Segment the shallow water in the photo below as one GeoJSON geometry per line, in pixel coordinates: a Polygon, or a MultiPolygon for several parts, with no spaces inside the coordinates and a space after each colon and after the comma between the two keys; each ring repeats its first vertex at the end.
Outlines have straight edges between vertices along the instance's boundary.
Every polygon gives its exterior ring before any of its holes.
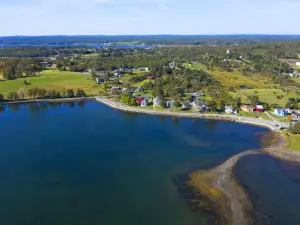
{"type": "Polygon", "coordinates": [[[261,224],[284,225],[300,225],[300,165],[293,163],[276,159],[267,155],[251,155],[253,156],[248,156],[240,160],[236,167],[236,175],[239,182],[246,188],[255,204],[255,209],[258,215],[263,222],[261,224]]]}
{"type": "Polygon", "coordinates": [[[196,225],[207,224],[207,214],[201,211],[193,212],[178,191],[172,180],[174,176],[185,174],[196,168],[209,168],[217,165],[231,156],[245,150],[259,147],[259,137],[252,134],[267,131],[263,128],[229,122],[192,119],[179,119],[122,113],[94,101],[83,103],[9,105],[0,111],[0,135],[1,139],[0,160],[0,225],[100,225],[196,225]]]}

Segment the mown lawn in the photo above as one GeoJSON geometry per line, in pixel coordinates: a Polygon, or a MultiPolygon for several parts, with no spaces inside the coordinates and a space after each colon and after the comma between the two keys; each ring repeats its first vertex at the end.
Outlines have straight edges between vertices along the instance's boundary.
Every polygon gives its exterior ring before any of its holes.
{"type": "Polygon", "coordinates": [[[240,111],[238,115],[241,116],[250,117],[254,118],[258,118],[258,116],[253,112],[248,112],[240,111]]]}
{"type": "Polygon", "coordinates": [[[242,95],[246,97],[255,95],[258,96],[260,101],[270,104],[277,104],[282,107],[284,107],[286,104],[289,98],[299,97],[296,92],[292,91],[288,92],[284,92],[283,90],[279,89],[247,89],[245,90],[241,90],[235,93],[232,94],[235,95],[242,95]],[[280,98],[277,97],[279,96],[280,98]]]}
{"type": "Polygon", "coordinates": [[[43,88],[48,90],[52,89],[60,92],[67,89],[71,89],[75,90],[79,88],[83,89],[88,95],[96,95],[102,90],[101,86],[96,84],[93,80],[90,79],[85,75],[81,73],[71,72],[67,72],[47,70],[42,72],[40,76],[23,78],[19,78],[14,80],[4,81],[0,81],[0,93],[6,95],[10,92],[18,91],[20,88],[24,88],[27,90],[31,88],[43,88]],[[26,80],[30,85],[24,85],[24,80],[26,80]]]}

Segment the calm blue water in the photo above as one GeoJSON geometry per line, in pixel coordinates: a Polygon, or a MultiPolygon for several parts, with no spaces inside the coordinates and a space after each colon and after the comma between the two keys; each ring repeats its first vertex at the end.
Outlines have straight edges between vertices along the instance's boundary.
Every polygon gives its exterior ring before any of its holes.
{"type": "MultiPolygon", "coordinates": [[[[83,47],[100,48],[104,48],[108,47],[110,46],[102,44],[92,44],[86,43],[82,44],[78,43],[74,43],[56,44],[35,44],[25,43],[22,43],[18,44],[0,44],[0,47],[83,47]]],[[[150,46],[138,45],[115,45],[110,47],[122,49],[146,49],[150,48],[150,46]]]]}
{"type": "Polygon", "coordinates": [[[0,162],[0,225],[7,225],[121,225],[198,225],[207,224],[207,214],[203,212],[193,212],[172,181],[172,177],[187,173],[196,168],[207,168],[215,166],[236,153],[259,146],[258,136],[253,133],[267,131],[263,128],[234,123],[187,119],[178,119],[121,113],[94,101],[89,101],[84,104],[70,103],[66,104],[12,105],[0,111],[0,135],[1,139],[0,162]]]}
{"type": "Polygon", "coordinates": [[[257,155],[255,156],[248,156],[240,160],[236,168],[236,174],[239,181],[250,193],[255,205],[259,217],[263,217],[263,223],[259,224],[286,225],[300,225],[300,165],[291,163],[286,161],[279,160],[267,155],[257,155]]]}

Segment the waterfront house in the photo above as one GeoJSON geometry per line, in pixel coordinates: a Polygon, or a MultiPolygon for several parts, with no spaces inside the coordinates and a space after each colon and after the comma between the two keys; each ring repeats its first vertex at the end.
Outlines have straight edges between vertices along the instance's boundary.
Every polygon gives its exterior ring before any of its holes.
{"type": "Polygon", "coordinates": [[[283,117],[287,116],[287,113],[285,109],[281,108],[276,108],[273,113],[274,115],[278,116],[282,116],[283,117]]]}
{"type": "Polygon", "coordinates": [[[148,98],[144,98],[141,103],[141,107],[147,107],[148,105],[148,98]]]}
{"type": "Polygon", "coordinates": [[[264,112],[264,107],[261,105],[256,105],[256,111],[259,112],[264,112]]]}
{"type": "Polygon", "coordinates": [[[156,106],[160,106],[160,100],[157,96],[156,98],[153,98],[153,105],[156,106]]]}
{"type": "Polygon", "coordinates": [[[300,113],[296,112],[295,111],[292,115],[294,119],[300,120],[300,113]]]}
{"type": "Polygon", "coordinates": [[[139,105],[141,105],[142,101],[143,103],[143,99],[144,98],[140,97],[136,99],[136,103],[139,105]]]}
{"type": "Polygon", "coordinates": [[[241,106],[241,110],[245,112],[254,112],[256,108],[255,106],[247,104],[241,106]]]}
{"type": "Polygon", "coordinates": [[[231,106],[225,106],[225,113],[231,113],[229,114],[233,113],[233,107],[231,106]]]}
{"type": "Polygon", "coordinates": [[[190,103],[184,102],[182,104],[182,109],[187,109],[191,107],[190,103]]]}
{"type": "Polygon", "coordinates": [[[193,108],[197,110],[200,109],[201,109],[201,103],[198,99],[194,99],[192,103],[191,104],[193,108]]]}
{"type": "Polygon", "coordinates": [[[293,112],[293,110],[289,108],[287,108],[284,110],[288,113],[287,114],[291,115],[293,112]]]}
{"type": "Polygon", "coordinates": [[[166,108],[175,108],[175,101],[174,100],[170,100],[166,102],[166,108]]]}

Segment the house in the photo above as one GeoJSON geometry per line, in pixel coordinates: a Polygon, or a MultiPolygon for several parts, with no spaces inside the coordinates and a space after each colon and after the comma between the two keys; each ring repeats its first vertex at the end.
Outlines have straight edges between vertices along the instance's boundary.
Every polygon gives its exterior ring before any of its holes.
{"type": "Polygon", "coordinates": [[[285,111],[288,112],[286,113],[291,115],[293,112],[293,110],[289,108],[286,108],[285,111]]]}
{"type": "Polygon", "coordinates": [[[297,71],[293,69],[290,69],[286,71],[286,74],[292,77],[299,77],[300,76],[297,72],[297,71]]]}
{"type": "Polygon", "coordinates": [[[171,101],[167,101],[166,104],[166,108],[175,108],[175,101],[173,100],[169,100],[171,101]]]}
{"type": "Polygon", "coordinates": [[[264,112],[264,107],[261,105],[256,105],[256,111],[259,112],[264,112]]]}
{"type": "Polygon", "coordinates": [[[153,80],[154,77],[152,76],[147,76],[148,81],[149,80],[153,80]]]}
{"type": "Polygon", "coordinates": [[[296,66],[300,67],[300,62],[296,62],[296,66]]]}
{"type": "Polygon", "coordinates": [[[170,62],[172,63],[169,63],[169,67],[172,68],[178,65],[174,62],[170,62]]]}
{"type": "Polygon", "coordinates": [[[187,109],[191,107],[191,104],[186,102],[183,102],[182,105],[182,109],[187,109]]]}
{"type": "Polygon", "coordinates": [[[232,53],[230,52],[232,51],[228,49],[226,52],[228,54],[232,53]]]}
{"type": "Polygon", "coordinates": [[[142,102],[141,103],[142,108],[143,107],[147,107],[148,103],[148,98],[144,98],[142,102]]]}
{"type": "Polygon", "coordinates": [[[191,97],[202,97],[206,95],[201,93],[196,92],[194,93],[193,94],[192,92],[191,97]]]}
{"type": "Polygon", "coordinates": [[[274,115],[279,116],[283,116],[283,117],[287,116],[287,113],[285,109],[281,108],[276,108],[273,113],[274,115]]]}
{"type": "Polygon", "coordinates": [[[112,77],[114,78],[109,78],[110,81],[114,81],[118,78],[112,77]]]}
{"type": "Polygon", "coordinates": [[[233,113],[233,107],[231,106],[225,106],[225,113],[233,113]]]}
{"type": "Polygon", "coordinates": [[[153,105],[156,106],[160,106],[160,100],[157,96],[156,98],[153,98],[153,105]]]}
{"type": "Polygon", "coordinates": [[[118,73],[114,73],[114,77],[116,78],[120,78],[124,75],[119,73],[118,73]]]}
{"type": "Polygon", "coordinates": [[[191,104],[193,108],[197,110],[197,109],[201,109],[201,103],[198,99],[194,99],[192,103],[191,104]]]}
{"type": "Polygon", "coordinates": [[[141,105],[142,101],[143,103],[143,98],[140,97],[136,99],[136,103],[140,105],[141,105]]]}
{"type": "Polygon", "coordinates": [[[104,83],[106,81],[102,78],[99,77],[95,78],[97,84],[104,83]]]}
{"type": "Polygon", "coordinates": [[[207,103],[203,102],[201,104],[201,111],[207,111],[208,107],[207,103]]]}
{"type": "Polygon", "coordinates": [[[113,86],[111,89],[111,91],[120,91],[121,89],[121,88],[117,86],[113,86]]]}
{"type": "Polygon", "coordinates": [[[293,118],[298,119],[296,120],[300,120],[300,113],[296,112],[292,114],[293,118]]]}
{"type": "Polygon", "coordinates": [[[256,108],[256,107],[252,105],[248,105],[246,104],[241,106],[241,110],[245,112],[254,112],[256,108]]]}
{"type": "Polygon", "coordinates": [[[149,70],[149,68],[145,67],[142,67],[138,68],[138,71],[144,72],[148,72],[149,70]]]}
{"type": "Polygon", "coordinates": [[[143,92],[144,90],[144,89],[141,85],[139,88],[138,86],[135,90],[135,92],[143,92]]]}

